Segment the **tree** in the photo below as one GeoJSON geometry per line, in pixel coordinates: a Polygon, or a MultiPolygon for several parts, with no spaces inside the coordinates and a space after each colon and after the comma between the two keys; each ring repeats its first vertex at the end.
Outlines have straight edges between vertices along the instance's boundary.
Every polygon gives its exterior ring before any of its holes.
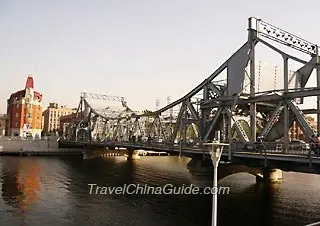
{"type": "Polygon", "coordinates": [[[142,111],[143,114],[147,114],[148,115],[154,113],[151,111],[146,109],[142,111]]]}
{"type": "MultiPolygon", "coordinates": [[[[246,121],[242,119],[241,119],[237,121],[241,122],[240,123],[240,124],[248,137],[252,136],[251,135],[251,132],[249,123],[246,121]]],[[[235,125],[234,123],[231,129],[232,138],[235,138],[236,140],[240,140],[240,137],[236,130],[235,125]]],[[[260,129],[257,125],[256,127],[256,130],[257,134],[260,133],[260,129]]]]}

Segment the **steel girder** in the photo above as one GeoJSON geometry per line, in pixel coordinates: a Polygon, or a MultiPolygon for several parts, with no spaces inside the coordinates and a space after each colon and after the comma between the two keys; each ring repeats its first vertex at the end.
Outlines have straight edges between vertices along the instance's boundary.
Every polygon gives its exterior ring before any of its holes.
{"type": "MultiPolygon", "coordinates": [[[[312,56],[319,54],[317,46],[287,32],[262,21],[258,20],[255,26],[249,25],[249,40],[241,47],[236,52],[205,80],[180,99],[156,111],[143,114],[137,114],[129,110],[130,114],[116,115],[110,113],[102,114],[87,103],[86,98],[90,98],[117,101],[127,107],[125,100],[121,97],[84,93],[80,96],[83,103],[78,105],[89,124],[92,139],[96,139],[98,133],[109,139],[120,139],[129,140],[130,136],[137,136],[148,137],[149,141],[157,139],[175,145],[177,140],[183,140],[183,145],[188,144],[187,137],[193,145],[199,145],[202,141],[213,139],[215,130],[224,130],[224,135],[231,143],[231,125],[233,124],[241,140],[245,142],[254,139],[256,135],[251,132],[256,130],[251,130],[250,137],[246,133],[237,119],[237,116],[247,116],[250,108],[251,122],[251,128],[259,124],[262,129],[261,134],[267,137],[278,137],[269,134],[274,133],[274,129],[280,126],[284,135],[292,122],[295,118],[304,129],[302,130],[310,136],[314,133],[306,121],[304,116],[296,104],[292,100],[296,98],[302,98],[308,96],[320,96],[320,87],[309,88],[301,87],[291,90],[286,87],[282,89],[256,93],[254,87],[255,76],[254,71],[255,56],[254,49],[257,44],[261,43],[281,55],[284,59],[286,73],[288,70],[287,66],[289,58],[305,65],[294,73],[300,73],[304,84],[308,80],[311,72],[315,68],[319,69],[319,62],[306,61],[286,53],[268,42],[264,38],[270,39],[294,48],[312,56]],[[251,66],[249,78],[251,90],[250,96],[243,93],[243,81],[249,61],[251,66]],[[227,85],[216,84],[215,78],[227,70],[227,85]],[[178,115],[172,117],[172,112],[169,120],[165,113],[176,107],[180,107],[178,115]],[[190,100],[200,94],[204,97],[200,101],[194,102],[190,100]],[[282,124],[275,121],[283,117],[290,121],[282,124]],[[268,121],[256,120],[259,114],[270,120],[268,121]],[[287,36],[287,40],[277,36],[277,34],[287,36]],[[290,111],[284,109],[286,105],[290,106],[290,111]],[[192,133],[194,139],[190,139],[192,133]],[[272,111],[272,107],[277,107],[272,111]],[[303,41],[304,45],[300,45],[303,41]]],[[[288,79],[287,74],[283,77],[288,79]]]]}

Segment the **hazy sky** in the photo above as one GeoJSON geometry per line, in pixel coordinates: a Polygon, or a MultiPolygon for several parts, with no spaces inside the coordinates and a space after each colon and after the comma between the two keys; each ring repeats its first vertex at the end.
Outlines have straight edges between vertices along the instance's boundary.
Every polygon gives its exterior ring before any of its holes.
{"type": "MultiPolygon", "coordinates": [[[[7,99],[11,93],[23,88],[28,72],[34,75],[36,90],[44,94],[45,106],[48,102],[55,101],[62,105],[77,106],[81,91],[124,96],[133,109],[155,109],[156,98],[160,99],[160,104],[165,105],[167,95],[174,99],[182,96],[208,76],[247,40],[247,17],[255,16],[303,37],[310,41],[320,43],[319,13],[320,2],[316,0],[305,2],[271,0],[257,1],[241,1],[213,0],[209,1],[171,0],[152,1],[148,0],[125,1],[121,0],[110,1],[106,0],[97,1],[33,0],[0,0],[0,113],[5,113],[7,99]]],[[[272,55],[262,53],[261,58],[276,64],[272,55]]]]}

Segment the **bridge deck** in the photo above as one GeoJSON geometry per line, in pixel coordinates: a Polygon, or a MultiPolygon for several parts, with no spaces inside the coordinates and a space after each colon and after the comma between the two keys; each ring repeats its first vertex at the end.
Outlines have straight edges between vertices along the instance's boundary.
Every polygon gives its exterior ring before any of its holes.
{"type": "MultiPolygon", "coordinates": [[[[179,145],[175,145],[155,144],[138,143],[122,142],[79,142],[66,141],[64,142],[60,142],[61,145],[70,148],[70,147],[91,149],[98,148],[114,148],[139,149],[156,151],[161,152],[165,151],[171,153],[184,155],[182,156],[192,157],[196,155],[209,155],[210,153],[209,149],[204,148],[200,147],[184,147],[181,151],[179,145]]],[[[253,152],[242,151],[236,150],[232,150],[231,158],[245,159],[260,160],[264,160],[264,159],[281,162],[288,162],[306,164],[320,164],[320,157],[313,155],[309,155],[309,151],[292,151],[285,153],[275,150],[267,150],[267,153],[253,152]]],[[[229,150],[225,149],[222,154],[225,159],[229,157],[229,150]]]]}

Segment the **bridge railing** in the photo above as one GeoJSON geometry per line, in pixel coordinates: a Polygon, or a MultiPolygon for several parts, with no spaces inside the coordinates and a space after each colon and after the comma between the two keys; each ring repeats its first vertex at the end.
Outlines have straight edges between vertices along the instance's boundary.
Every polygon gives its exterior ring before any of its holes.
{"type": "MultiPolygon", "coordinates": [[[[299,146],[289,145],[289,149],[285,150],[285,146],[283,142],[261,142],[263,143],[255,142],[232,141],[231,145],[231,149],[232,153],[246,152],[251,153],[264,155],[266,154],[283,155],[287,155],[304,156],[308,158],[315,157],[319,156],[313,150],[310,146],[305,146],[305,148],[299,146]]],[[[167,150],[182,150],[182,152],[186,150],[198,151],[203,153],[201,145],[197,144],[198,145],[185,144],[180,146],[180,142],[176,143],[160,142],[152,140],[145,141],[141,140],[134,140],[129,141],[119,140],[105,140],[103,141],[71,141],[71,143],[75,142],[78,144],[89,145],[106,146],[122,147],[147,148],[145,149],[151,148],[167,150]]]]}
{"type": "Polygon", "coordinates": [[[289,143],[288,148],[286,151],[284,142],[261,142],[263,143],[255,142],[251,142],[233,141],[232,144],[232,152],[239,152],[243,151],[247,152],[260,153],[276,154],[299,155],[308,156],[313,155],[317,155],[312,149],[312,148],[309,144],[305,144],[297,145],[289,143]]]}

